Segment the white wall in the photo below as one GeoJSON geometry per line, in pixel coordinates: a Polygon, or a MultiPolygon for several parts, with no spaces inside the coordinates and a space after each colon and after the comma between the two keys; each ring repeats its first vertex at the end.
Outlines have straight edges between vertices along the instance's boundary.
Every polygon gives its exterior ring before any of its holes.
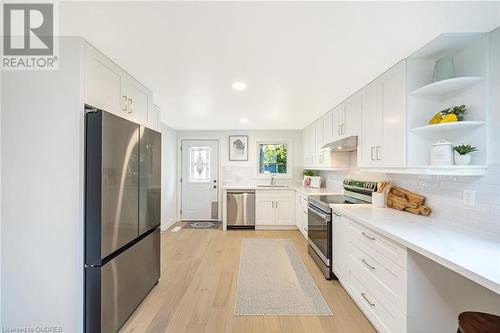
{"type": "Polygon", "coordinates": [[[432,333],[455,332],[457,328],[457,319],[459,314],[465,311],[474,311],[499,314],[500,308],[500,295],[448,269],[421,255],[409,250],[408,255],[408,323],[408,333],[432,333]]]}
{"type": "Polygon", "coordinates": [[[83,79],[81,68],[81,39],[66,38],[60,42],[59,71],[8,71],[2,73],[1,172],[2,227],[1,242],[2,270],[1,285],[2,327],[25,327],[52,326],[62,327],[62,332],[80,332],[83,327],[83,159],[84,122],[81,83],[83,79]]]}
{"type": "MultiPolygon", "coordinates": [[[[219,139],[221,151],[219,153],[221,163],[220,167],[221,171],[219,182],[221,186],[228,184],[247,184],[252,185],[258,183],[264,183],[270,181],[267,179],[257,179],[257,153],[256,142],[268,140],[285,140],[290,142],[292,147],[291,152],[292,156],[291,167],[293,174],[292,179],[279,179],[278,182],[285,184],[292,184],[300,181],[302,168],[301,167],[303,157],[302,150],[302,135],[300,130],[252,130],[248,131],[177,131],[179,149],[181,140],[186,139],[219,139]],[[249,141],[248,161],[229,161],[229,135],[248,135],[249,141]]],[[[179,212],[181,202],[179,185],[177,198],[178,206],[177,212],[179,212]]],[[[222,205],[219,203],[219,216],[222,217],[222,205]]],[[[178,162],[178,180],[180,176],[180,159],[178,162]]],[[[222,203],[222,191],[219,191],[219,202],[222,203]]]]}
{"type": "Polygon", "coordinates": [[[163,124],[161,125],[162,139],[162,191],[161,202],[162,200],[161,209],[161,229],[165,230],[176,222],[176,203],[177,197],[176,193],[177,185],[177,136],[177,132],[173,129],[163,124]]]}
{"type": "Polygon", "coordinates": [[[221,178],[219,182],[223,185],[226,184],[242,183],[247,184],[254,184],[258,181],[257,176],[257,153],[256,142],[270,140],[283,140],[290,141],[292,146],[291,154],[293,159],[291,166],[293,173],[293,178],[282,182],[294,182],[301,178],[302,150],[302,135],[300,130],[277,130],[273,131],[267,130],[260,130],[256,131],[177,131],[179,140],[190,138],[206,138],[219,139],[221,144],[220,161],[221,159],[221,178]],[[229,135],[248,135],[249,141],[248,161],[229,161],[229,135]]]}

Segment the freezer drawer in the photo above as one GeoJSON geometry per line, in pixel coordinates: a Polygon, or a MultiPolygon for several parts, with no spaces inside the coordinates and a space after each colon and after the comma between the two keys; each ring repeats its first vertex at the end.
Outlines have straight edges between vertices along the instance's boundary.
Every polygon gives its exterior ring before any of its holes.
{"type": "Polygon", "coordinates": [[[255,192],[251,191],[227,191],[227,227],[244,228],[253,228],[255,225],[255,192]]]}
{"type": "Polygon", "coordinates": [[[101,267],[86,267],[86,301],[85,308],[86,312],[85,331],[89,333],[108,333],[117,332],[157,282],[160,276],[160,230],[158,229],[144,235],[145,237],[101,267]]]}
{"type": "Polygon", "coordinates": [[[147,231],[160,225],[161,215],[161,134],[153,130],[141,126],[140,133],[140,144],[139,183],[139,235],[147,231]]]}

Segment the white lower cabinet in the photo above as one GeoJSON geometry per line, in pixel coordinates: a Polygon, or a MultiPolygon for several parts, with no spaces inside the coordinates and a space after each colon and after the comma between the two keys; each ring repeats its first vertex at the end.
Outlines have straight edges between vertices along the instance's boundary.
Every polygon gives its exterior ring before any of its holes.
{"type": "Polygon", "coordinates": [[[295,206],[296,215],[295,220],[296,218],[296,225],[298,229],[307,240],[307,231],[308,223],[307,225],[308,209],[308,197],[298,192],[296,194],[296,204],[295,202],[296,208],[295,206]]]}
{"type": "Polygon", "coordinates": [[[285,190],[258,190],[256,193],[256,219],[255,223],[256,227],[265,226],[291,226],[295,226],[295,192],[292,190],[289,191],[285,190]]]}
{"type": "Polygon", "coordinates": [[[343,218],[341,215],[334,211],[332,211],[332,227],[334,236],[333,239],[333,271],[339,280],[343,284],[349,284],[349,227],[348,223],[342,220],[343,218]]]}
{"type": "Polygon", "coordinates": [[[333,269],[339,280],[363,312],[379,332],[406,332],[407,322],[407,287],[406,248],[363,226],[333,211],[333,269]]]}

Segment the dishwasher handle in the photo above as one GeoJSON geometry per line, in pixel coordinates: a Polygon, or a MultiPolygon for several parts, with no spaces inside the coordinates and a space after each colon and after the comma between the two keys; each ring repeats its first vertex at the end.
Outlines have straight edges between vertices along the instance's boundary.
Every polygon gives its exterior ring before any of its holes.
{"type": "Polygon", "coordinates": [[[253,191],[227,191],[227,194],[230,195],[255,195],[255,192],[253,191]]]}

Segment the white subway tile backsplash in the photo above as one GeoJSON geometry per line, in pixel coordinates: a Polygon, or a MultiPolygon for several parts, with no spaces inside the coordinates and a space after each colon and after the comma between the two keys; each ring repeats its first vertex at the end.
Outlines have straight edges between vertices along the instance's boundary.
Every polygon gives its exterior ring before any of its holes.
{"type": "Polygon", "coordinates": [[[326,187],[337,191],[342,188],[342,179],[347,178],[353,178],[365,180],[376,180],[389,179],[392,184],[424,195],[427,199],[426,203],[433,209],[432,216],[446,222],[474,228],[484,232],[494,233],[500,237],[500,165],[491,165],[484,177],[435,176],[421,175],[382,174],[362,173],[356,168],[352,168],[349,172],[321,172],[320,175],[325,179],[326,187]],[[475,205],[472,207],[463,205],[463,190],[475,190],[475,205]]]}

